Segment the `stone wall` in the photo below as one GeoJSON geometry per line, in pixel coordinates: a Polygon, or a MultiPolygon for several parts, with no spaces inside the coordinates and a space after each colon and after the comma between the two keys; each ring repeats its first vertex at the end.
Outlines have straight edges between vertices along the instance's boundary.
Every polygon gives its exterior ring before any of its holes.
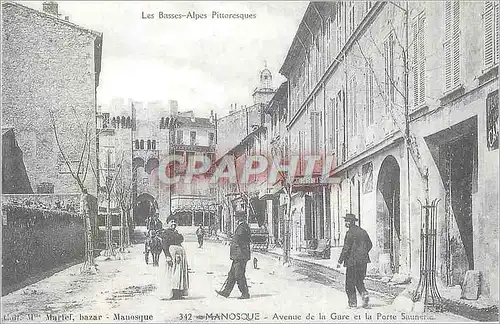
{"type": "Polygon", "coordinates": [[[27,279],[65,264],[83,259],[85,250],[84,221],[79,215],[73,212],[18,206],[4,203],[2,207],[3,222],[2,231],[2,288],[6,288],[19,283],[27,279]]]}
{"type": "MultiPolygon", "coordinates": [[[[22,153],[28,176],[33,189],[43,182],[54,183],[54,192],[78,192],[77,185],[58,156],[59,152],[55,139],[49,111],[52,111],[58,131],[61,144],[66,154],[76,167],[84,142],[83,130],[88,122],[89,134],[95,134],[96,89],[100,67],[100,54],[99,50],[100,34],[47,14],[15,3],[2,3],[2,79],[2,127],[13,127],[22,153]]],[[[89,169],[86,183],[90,194],[96,195],[95,181],[89,169]]],[[[92,152],[92,161],[95,165],[95,154],[92,152]]],[[[95,138],[90,142],[95,146],[95,138]]]]}

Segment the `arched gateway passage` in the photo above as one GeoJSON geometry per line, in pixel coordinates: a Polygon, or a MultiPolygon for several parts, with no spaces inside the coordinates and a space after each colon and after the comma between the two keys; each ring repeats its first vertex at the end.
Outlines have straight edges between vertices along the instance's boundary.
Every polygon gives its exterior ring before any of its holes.
{"type": "Polygon", "coordinates": [[[376,232],[377,240],[377,247],[380,252],[379,262],[381,263],[381,270],[387,274],[399,272],[400,261],[399,258],[401,238],[400,221],[400,169],[396,159],[392,156],[387,156],[382,163],[377,180],[377,191],[376,195],[377,203],[377,228],[376,232]],[[390,268],[384,268],[384,262],[390,263],[390,268]]]}
{"type": "Polygon", "coordinates": [[[152,215],[154,215],[158,209],[158,204],[155,198],[149,194],[143,193],[137,197],[136,202],[134,208],[134,221],[137,226],[145,226],[145,220],[152,215]]]}

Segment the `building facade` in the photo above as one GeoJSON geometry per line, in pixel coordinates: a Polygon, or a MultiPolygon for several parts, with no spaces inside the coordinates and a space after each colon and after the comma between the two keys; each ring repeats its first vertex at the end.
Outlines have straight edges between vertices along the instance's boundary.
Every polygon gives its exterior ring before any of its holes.
{"type": "Polygon", "coordinates": [[[56,2],[48,2],[43,4],[44,11],[40,11],[12,2],[2,2],[2,128],[11,128],[16,135],[17,143],[22,153],[30,188],[21,193],[79,193],[80,189],[65,163],[66,158],[75,172],[79,172],[81,179],[85,178],[85,186],[90,194],[97,196],[97,179],[88,168],[87,159],[82,162],[82,151],[89,153],[84,155],[93,166],[97,166],[96,143],[96,94],[101,68],[102,34],[74,24],[66,18],[62,19],[56,2]],[[60,154],[59,145],[67,158],[60,154]],[[87,166],[78,168],[82,163],[87,166]]]}
{"type": "MultiPolygon", "coordinates": [[[[271,154],[269,150],[266,125],[270,117],[266,113],[267,106],[277,91],[273,87],[273,77],[266,65],[259,73],[259,82],[252,94],[253,105],[247,106],[242,106],[238,109],[237,104],[232,104],[228,114],[217,120],[217,131],[216,160],[219,161],[226,156],[230,156],[234,158],[237,167],[243,167],[248,156],[262,155],[267,157],[271,154]]],[[[249,222],[252,227],[258,227],[267,226],[268,220],[267,204],[265,199],[260,199],[260,193],[267,190],[267,182],[255,179],[247,183],[218,183],[216,187],[216,202],[219,208],[220,230],[229,234],[234,230],[234,212],[238,210],[247,212],[249,222]]]]}
{"type": "MultiPolygon", "coordinates": [[[[215,218],[215,206],[211,200],[211,191],[205,184],[187,183],[180,181],[173,185],[162,183],[159,173],[161,159],[166,159],[173,154],[182,156],[186,161],[194,155],[203,154],[213,160],[215,152],[215,117],[212,113],[210,118],[195,117],[193,112],[179,112],[177,101],[172,100],[167,103],[156,101],[146,103],[118,98],[112,101],[106,112],[99,113],[100,127],[100,165],[101,187],[99,203],[102,215],[107,212],[108,197],[106,189],[106,179],[118,185],[123,185],[131,191],[133,224],[143,226],[148,217],[158,212],[163,223],[171,215],[178,218],[179,225],[192,225],[198,222],[198,211],[202,220],[205,218],[202,211],[210,209],[214,211],[207,213],[206,222],[213,222],[215,218]],[[113,179],[123,179],[120,181],[113,181],[113,179]]],[[[116,187],[112,191],[110,206],[113,215],[117,216],[121,213],[118,203],[118,198],[114,194],[116,187]]]]}
{"type": "Polygon", "coordinates": [[[347,212],[355,213],[375,243],[370,255],[372,262],[370,271],[390,276],[395,273],[409,274],[417,278],[419,274],[421,207],[438,198],[437,212],[438,218],[437,262],[439,283],[448,286],[461,284],[468,270],[481,270],[482,276],[481,294],[498,299],[498,279],[492,274],[497,271],[498,237],[498,199],[498,182],[491,179],[498,179],[498,4],[491,2],[461,2],[457,1],[425,2],[338,1],[329,3],[310,3],[302,20],[280,72],[288,79],[289,89],[287,126],[292,154],[318,154],[334,155],[335,175],[341,183],[303,192],[307,200],[294,202],[295,209],[305,213],[293,216],[292,223],[298,223],[299,241],[315,238],[330,237],[332,247],[331,258],[338,258],[346,231],[342,218],[347,212]],[[303,219],[311,225],[304,227],[303,219]]]}

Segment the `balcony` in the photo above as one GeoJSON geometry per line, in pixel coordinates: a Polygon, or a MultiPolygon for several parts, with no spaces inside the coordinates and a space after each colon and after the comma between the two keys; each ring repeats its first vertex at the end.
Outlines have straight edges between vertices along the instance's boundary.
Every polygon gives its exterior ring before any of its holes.
{"type": "Polygon", "coordinates": [[[215,152],[215,145],[203,146],[205,145],[197,145],[177,144],[172,144],[171,146],[174,151],[178,151],[197,152],[215,152]]]}

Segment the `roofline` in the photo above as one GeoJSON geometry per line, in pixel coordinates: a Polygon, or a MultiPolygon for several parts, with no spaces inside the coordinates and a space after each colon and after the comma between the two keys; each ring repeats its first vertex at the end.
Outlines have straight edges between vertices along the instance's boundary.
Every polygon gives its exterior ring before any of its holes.
{"type": "Polygon", "coordinates": [[[287,52],[287,55],[280,69],[279,68],[279,73],[285,76],[286,76],[285,71],[285,66],[288,62],[292,48],[296,42],[297,36],[299,32],[302,28],[302,24],[305,20],[308,15],[308,14],[312,7],[312,2],[310,1],[297,28],[296,32],[287,52]]]}
{"type": "Polygon", "coordinates": [[[60,18],[48,13],[23,5],[13,1],[4,1],[3,3],[2,1],[2,6],[11,5],[15,6],[19,8],[26,9],[35,13],[52,19],[58,22],[74,28],[88,33],[96,37],[100,37],[101,39],[101,44],[102,42],[102,38],[103,34],[102,32],[98,32],[88,28],[81,26],[69,21],[60,18]]]}

